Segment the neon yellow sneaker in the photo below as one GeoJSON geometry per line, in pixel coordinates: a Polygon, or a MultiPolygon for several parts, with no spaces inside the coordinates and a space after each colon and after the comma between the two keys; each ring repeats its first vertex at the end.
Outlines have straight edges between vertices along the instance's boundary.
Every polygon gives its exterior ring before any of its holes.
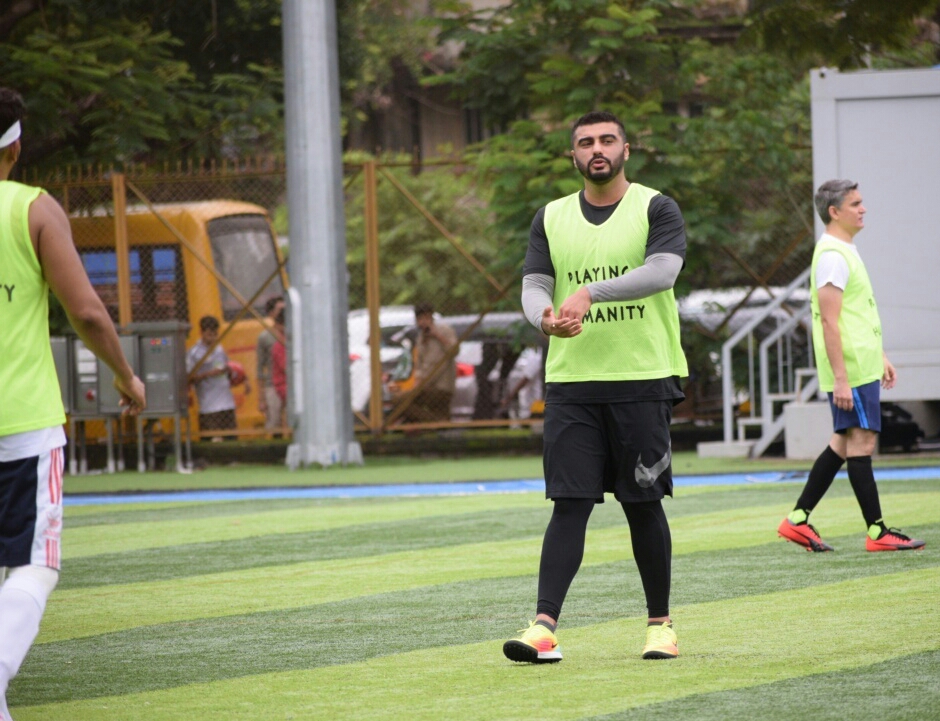
{"type": "Polygon", "coordinates": [[[522,630],[519,638],[506,641],[503,647],[504,656],[515,662],[542,663],[554,663],[562,660],[562,653],[555,634],[545,626],[532,621],[527,629],[522,630]]]}
{"type": "Polygon", "coordinates": [[[646,644],[643,650],[642,659],[675,659],[679,654],[677,646],[677,635],[673,629],[671,623],[666,622],[661,624],[647,626],[647,633],[646,644]]]}

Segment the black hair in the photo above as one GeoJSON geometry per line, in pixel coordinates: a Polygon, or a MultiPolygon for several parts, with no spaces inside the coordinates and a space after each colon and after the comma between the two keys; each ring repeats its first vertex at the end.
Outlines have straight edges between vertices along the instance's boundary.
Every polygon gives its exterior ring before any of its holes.
{"type": "Polygon", "coordinates": [[[626,143],[626,132],[623,124],[616,115],[607,111],[590,111],[577,119],[572,127],[571,134],[571,141],[574,142],[575,133],[579,127],[587,125],[593,125],[601,123],[614,123],[618,126],[622,140],[626,143]]]}
{"type": "Polygon", "coordinates": [[[283,296],[272,296],[265,302],[264,311],[265,316],[270,314],[277,304],[283,301],[283,296]]]}
{"type": "Polygon", "coordinates": [[[220,326],[218,319],[210,315],[206,315],[201,318],[199,323],[201,332],[212,331],[217,331],[220,326]]]}
{"type": "Polygon", "coordinates": [[[426,301],[422,301],[415,304],[414,308],[414,312],[416,316],[428,314],[433,314],[434,310],[433,304],[426,301]]]}
{"type": "Polygon", "coordinates": [[[25,116],[26,110],[25,104],[21,95],[13,89],[4,87],[0,87],[0,136],[4,133],[15,123],[22,120],[25,116]]]}

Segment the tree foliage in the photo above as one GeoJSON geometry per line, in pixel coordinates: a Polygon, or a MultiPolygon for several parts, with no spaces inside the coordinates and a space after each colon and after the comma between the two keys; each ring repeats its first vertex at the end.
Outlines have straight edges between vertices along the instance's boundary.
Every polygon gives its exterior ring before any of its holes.
{"type": "Polygon", "coordinates": [[[684,281],[698,287],[722,284],[714,254],[701,250],[732,245],[746,257],[749,249],[760,253],[760,241],[777,236],[783,245],[805,230],[810,190],[808,69],[815,64],[856,62],[860,56],[844,49],[865,47],[883,63],[922,63],[937,47],[928,43],[912,49],[917,30],[912,18],[936,5],[936,0],[905,0],[873,21],[868,12],[876,0],[826,5],[804,19],[822,33],[834,25],[848,34],[844,44],[817,42],[817,35],[792,33],[800,52],[779,52],[776,38],[791,36],[779,17],[785,10],[799,15],[801,0],[770,0],[755,5],[749,16],[702,17],[701,3],[642,0],[611,2],[607,0],[519,0],[493,10],[465,8],[443,22],[443,38],[459,43],[464,49],[453,73],[429,81],[453,86],[464,102],[483,111],[496,135],[480,148],[479,165],[496,189],[493,208],[507,253],[522,256],[531,215],[545,202],[581,187],[568,159],[570,122],[588,110],[602,108],[617,113],[626,125],[632,150],[627,175],[677,198],[685,213],[691,246],[684,281]],[[725,27],[738,36],[734,42],[709,40],[709,34],[725,27]]]}
{"type": "MultiPolygon", "coordinates": [[[[791,0],[755,0],[751,5],[749,20],[767,51],[797,59],[848,69],[867,66],[872,56],[889,55],[901,49],[908,49],[918,20],[936,14],[939,6],[937,0],[791,0]]],[[[940,59],[935,46],[932,50],[934,62],[940,59]]]]}
{"type": "MultiPolygon", "coordinates": [[[[420,300],[430,300],[443,314],[477,312],[498,299],[499,292],[383,173],[388,173],[450,233],[463,250],[471,255],[502,283],[513,277],[516,268],[501,268],[497,261],[498,247],[488,231],[491,220],[487,204],[487,192],[479,188],[472,174],[457,166],[435,167],[416,175],[409,172],[408,158],[399,159],[399,167],[388,166],[378,173],[376,186],[379,226],[382,305],[413,304],[420,300]]],[[[364,185],[359,177],[346,190],[347,261],[350,269],[363,269],[365,265],[364,185]]],[[[364,275],[353,272],[349,284],[349,305],[354,308],[366,306],[364,275]]],[[[351,162],[366,159],[349,156],[351,162]]]]}
{"type": "MultiPolygon", "coordinates": [[[[4,70],[2,82],[19,90],[27,100],[29,141],[24,150],[23,165],[46,168],[67,163],[98,164],[233,157],[283,151],[283,88],[281,0],[235,0],[192,3],[179,0],[21,0],[0,5],[0,65],[4,70]]],[[[423,51],[433,44],[431,26],[409,14],[407,0],[337,0],[340,80],[344,126],[361,121],[368,113],[388,102],[384,93],[396,63],[417,73],[423,51]]]]}

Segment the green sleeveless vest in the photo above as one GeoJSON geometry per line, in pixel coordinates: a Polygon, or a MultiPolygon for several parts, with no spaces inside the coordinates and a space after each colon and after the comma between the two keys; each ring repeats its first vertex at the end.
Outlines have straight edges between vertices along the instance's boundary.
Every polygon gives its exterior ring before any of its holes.
{"type": "Polygon", "coordinates": [[[844,242],[834,239],[821,238],[817,243],[814,251],[811,273],[811,299],[813,342],[820,387],[824,391],[832,391],[834,387],[834,373],[826,352],[819,306],[818,291],[815,282],[819,257],[823,252],[836,251],[844,257],[849,266],[849,279],[843,292],[842,307],[838,323],[849,385],[854,388],[881,378],[884,373],[883,351],[881,325],[870,280],[863,262],[844,242]]]}
{"type": "MultiPolygon", "coordinates": [[[[642,299],[627,301],[594,303],[582,321],[583,332],[572,338],[551,337],[546,363],[546,381],[556,382],[643,380],[688,375],[686,360],[680,344],[679,318],[673,290],[669,289],[642,299]]],[[[552,261],[556,272],[553,303],[556,310],[566,298],[586,284],[619,276],[644,263],[649,229],[647,212],[650,200],[660,193],[633,182],[609,219],[599,226],[591,224],[582,215],[578,192],[546,205],[544,221],[552,261]]]]}
{"type": "Polygon", "coordinates": [[[0,330],[0,437],[64,424],[65,417],[50,344],[48,321],[48,285],[44,278],[30,238],[28,216],[30,206],[43,190],[9,181],[0,181],[0,330]]]}

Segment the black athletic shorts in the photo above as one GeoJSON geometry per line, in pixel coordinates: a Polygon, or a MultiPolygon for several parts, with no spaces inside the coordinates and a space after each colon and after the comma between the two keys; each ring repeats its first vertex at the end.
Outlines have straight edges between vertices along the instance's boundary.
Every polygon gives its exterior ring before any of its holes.
{"type": "Polygon", "coordinates": [[[547,498],[591,498],[603,503],[605,493],[612,493],[619,502],[638,502],[660,500],[665,495],[672,495],[671,440],[670,433],[673,400],[657,400],[598,404],[557,403],[545,405],[543,460],[547,498]]]}

